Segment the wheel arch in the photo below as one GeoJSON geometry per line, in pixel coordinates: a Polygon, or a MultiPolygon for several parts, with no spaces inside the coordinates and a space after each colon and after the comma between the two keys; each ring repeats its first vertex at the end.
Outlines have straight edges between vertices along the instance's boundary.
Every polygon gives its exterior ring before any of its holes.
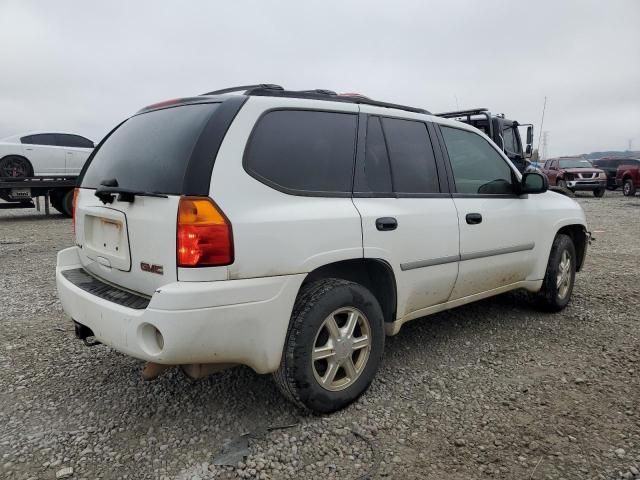
{"type": "Polygon", "coordinates": [[[559,234],[563,234],[570,237],[574,245],[576,252],[576,270],[577,272],[581,271],[583,265],[589,240],[589,234],[583,224],[570,224],[562,227],[557,231],[556,236],[559,234]]]}
{"type": "Polygon", "coordinates": [[[331,263],[321,266],[308,273],[301,286],[317,280],[328,278],[339,278],[360,284],[369,289],[379,302],[383,312],[385,323],[395,321],[397,309],[397,286],[395,277],[392,267],[385,260],[373,258],[355,258],[331,263]]]}

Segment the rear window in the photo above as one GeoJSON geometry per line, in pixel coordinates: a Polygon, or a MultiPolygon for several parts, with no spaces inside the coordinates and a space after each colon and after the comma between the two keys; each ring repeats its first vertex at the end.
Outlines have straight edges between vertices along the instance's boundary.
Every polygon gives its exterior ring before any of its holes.
{"type": "Polygon", "coordinates": [[[59,146],[69,147],[76,148],[92,148],[94,147],[93,143],[89,140],[85,138],[78,135],[68,134],[56,134],[57,142],[59,146]]]}
{"type": "Polygon", "coordinates": [[[123,123],[117,130],[113,132],[95,154],[84,175],[81,186],[85,188],[97,188],[103,180],[116,178],[119,187],[136,190],[169,194],[181,194],[186,170],[194,147],[202,131],[218,104],[209,103],[182,106],[149,112],[134,116],[123,123]]]}
{"type": "Polygon", "coordinates": [[[293,193],[342,194],[351,193],[356,134],[357,116],[353,114],[318,111],[290,110],[276,110],[268,113],[261,118],[254,130],[245,154],[245,167],[254,177],[275,188],[293,193]]]}

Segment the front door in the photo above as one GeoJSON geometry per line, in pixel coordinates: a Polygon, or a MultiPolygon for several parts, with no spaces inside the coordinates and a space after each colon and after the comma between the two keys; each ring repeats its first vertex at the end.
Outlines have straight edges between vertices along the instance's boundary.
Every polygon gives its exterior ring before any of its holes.
{"type": "Polygon", "coordinates": [[[450,163],[456,191],[452,195],[458,212],[460,233],[460,261],[458,278],[451,296],[453,300],[507,286],[525,280],[533,270],[535,257],[535,234],[541,226],[537,208],[532,198],[515,194],[514,183],[519,181],[515,171],[504,156],[494,145],[474,131],[446,126],[440,126],[450,163]]]}
{"type": "Polygon", "coordinates": [[[35,175],[59,175],[65,173],[65,153],[64,148],[58,146],[56,139],[54,134],[35,134],[28,137],[30,143],[23,145],[25,155],[29,160],[33,167],[35,175]]]}
{"type": "Polygon", "coordinates": [[[393,269],[396,277],[398,297],[396,318],[400,318],[427,307],[448,301],[458,272],[458,223],[455,205],[445,186],[441,188],[434,152],[426,123],[375,115],[380,109],[363,105],[361,111],[370,111],[370,115],[361,115],[357,162],[353,201],[361,216],[362,222],[364,257],[386,260],[393,269]]]}

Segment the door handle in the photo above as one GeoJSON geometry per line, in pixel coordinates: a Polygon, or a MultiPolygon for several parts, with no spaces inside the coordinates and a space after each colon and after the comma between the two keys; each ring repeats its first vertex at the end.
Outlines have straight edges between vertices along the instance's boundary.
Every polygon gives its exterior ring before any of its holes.
{"type": "Polygon", "coordinates": [[[479,213],[470,213],[466,215],[466,222],[471,225],[480,224],[482,221],[482,215],[479,213]]]}
{"type": "Polygon", "coordinates": [[[376,219],[376,226],[377,230],[382,231],[391,231],[396,229],[398,224],[396,219],[392,217],[383,217],[376,219]]]}

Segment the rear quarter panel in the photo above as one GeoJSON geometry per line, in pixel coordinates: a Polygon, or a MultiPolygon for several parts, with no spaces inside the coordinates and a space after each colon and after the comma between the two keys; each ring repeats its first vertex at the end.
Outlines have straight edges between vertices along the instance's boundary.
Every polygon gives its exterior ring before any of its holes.
{"type": "Polygon", "coordinates": [[[243,168],[243,157],[246,144],[255,123],[262,113],[272,108],[319,109],[357,113],[359,108],[353,104],[338,104],[308,100],[259,97],[251,97],[238,114],[228,131],[217,156],[211,180],[210,195],[229,218],[233,229],[235,260],[228,268],[228,279],[234,279],[304,273],[335,261],[363,257],[362,244],[361,219],[350,197],[338,198],[289,195],[272,188],[250,176],[243,168]]]}

